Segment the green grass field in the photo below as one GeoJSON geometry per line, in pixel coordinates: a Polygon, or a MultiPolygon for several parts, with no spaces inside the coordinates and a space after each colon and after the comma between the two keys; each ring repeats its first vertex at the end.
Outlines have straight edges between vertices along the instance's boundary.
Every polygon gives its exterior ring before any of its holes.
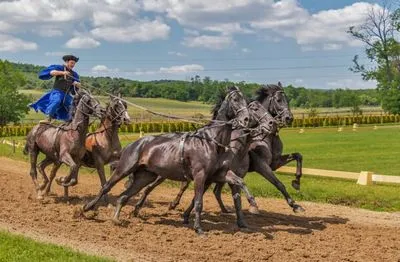
{"type": "Polygon", "coordinates": [[[18,236],[5,232],[0,231],[0,261],[5,262],[30,262],[61,261],[66,262],[70,261],[73,262],[77,261],[88,262],[98,262],[113,261],[107,259],[91,256],[76,252],[70,249],[54,245],[41,243],[37,242],[25,237],[18,236]]]}

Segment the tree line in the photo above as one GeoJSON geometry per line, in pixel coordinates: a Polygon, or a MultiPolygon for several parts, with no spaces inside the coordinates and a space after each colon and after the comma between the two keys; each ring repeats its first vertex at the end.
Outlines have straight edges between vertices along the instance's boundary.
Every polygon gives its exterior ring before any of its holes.
{"type": "MultiPolygon", "coordinates": [[[[82,83],[91,88],[93,93],[98,94],[104,94],[104,92],[115,93],[120,93],[124,96],[150,98],[161,98],[172,99],[182,101],[198,101],[206,103],[212,103],[215,99],[219,90],[231,84],[235,84],[239,86],[244,93],[249,97],[254,96],[256,90],[260,88],[260,84],[254,83],[238,82],[234,83],[227,80],[222,81],[214,80],[207,76],[202,78],[196,74],[190,81],[168,80],[144,81],[138,81],[121,78],[101,77],[81,77],[82,83]]],[[[379,106],[380,102],[378,92],[373,89],[352,90],[350,89],[332,89],[328,90],[318,89],[308,89],[304,87],[296,87],[292,85],[285,86],[285,92],[289,100],[292,107],[304,108],[327,107],[334,107],[338,108],[342,107],[367,106],[379,106]]],[[[54,81],[42,81],[37,78],[37,73],[45,67],[26,64],[14,64],[26,77],[26,84],[20,88],[29,89],[50,89],[54,81]]]]}

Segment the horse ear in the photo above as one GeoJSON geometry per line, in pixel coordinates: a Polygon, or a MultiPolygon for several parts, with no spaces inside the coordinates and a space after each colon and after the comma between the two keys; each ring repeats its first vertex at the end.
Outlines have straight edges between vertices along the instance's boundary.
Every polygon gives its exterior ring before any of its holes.
{"type": "Polygon", "coordinates": [[[121,98],[121,93],[118,93],[118,97],[121,98]]]}
{"type": "Polygon", "coordinates": [[[282,88],[282,85],[280,81],[278,82],[278,86],[282,88]]]}

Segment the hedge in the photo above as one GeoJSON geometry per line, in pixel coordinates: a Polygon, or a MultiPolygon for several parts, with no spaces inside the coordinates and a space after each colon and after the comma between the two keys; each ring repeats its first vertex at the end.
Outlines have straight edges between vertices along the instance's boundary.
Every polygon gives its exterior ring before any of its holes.
{"type": "MultiPolygon", "coordinates": [[[[292,123],[292,127],[318,127],[341,126],[347,126],[355,124],[353,123],[362,124],[373,124],[396,123],[400,123],[400,115],[365,115],[361,116],[356,116],[352,117],[348,116],[329,116],[325,117],[301,118],[296,118],[292,123]]],[[[129,133],[137,133],[141,132],[148,133],[181,132],[193,131],[200,127],[200,124],[194,124],[186,122],[146,122],[142,123],[134,123],[126,125],[122,125],[119,130],[120,132],[129,133]]],[[[30,124],[28,125],[11,125],[3,127],[0,127],[0,137],[21,136],[25,136],[33,128],[34,124],[30,124]]],[[[99,124],[92,124],[89,129],[89,132],[93,132],[98,128],[99,124]]]]}

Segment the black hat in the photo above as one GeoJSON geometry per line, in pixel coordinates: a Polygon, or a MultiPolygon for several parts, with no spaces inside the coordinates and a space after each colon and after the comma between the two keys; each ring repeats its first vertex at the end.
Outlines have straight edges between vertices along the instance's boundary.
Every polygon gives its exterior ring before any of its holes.
{"type": "Polygon", "coordinates": [[[68,60],[74,60],[72,61],[78,62],[79,60],[79,58],[73,55],[65,55],[61,58],[65,61],[64,62],[70,61],[68,60]]]}

